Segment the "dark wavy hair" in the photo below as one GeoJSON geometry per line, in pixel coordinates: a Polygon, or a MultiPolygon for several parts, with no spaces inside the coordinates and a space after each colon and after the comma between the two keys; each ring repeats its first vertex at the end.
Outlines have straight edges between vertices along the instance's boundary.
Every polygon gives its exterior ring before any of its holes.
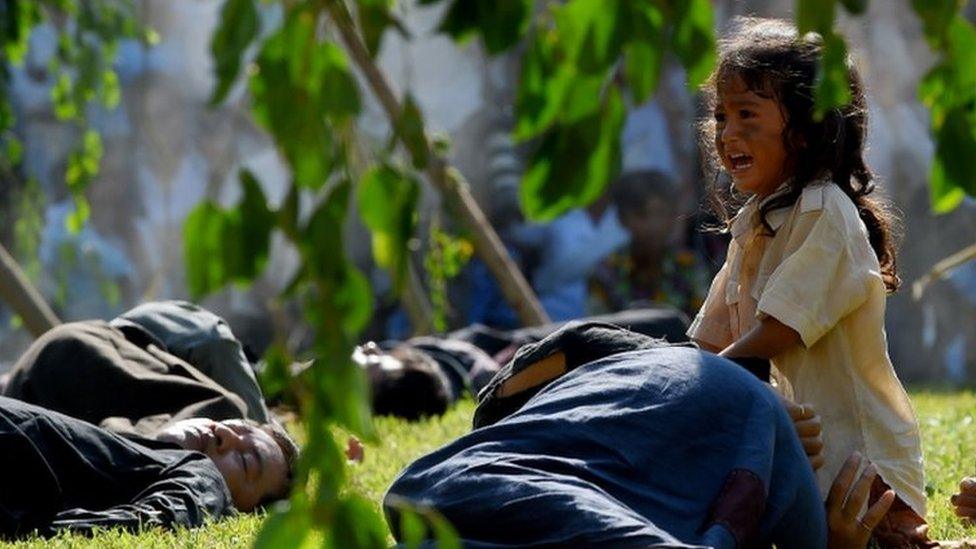
{"type": "Polygon", "coordinates": [[[815,32],[799,36],[795,27],[782,20],[738,17],[733,22],[733,32],[720,43],[717,68],[703,87],[707,115],[700,125],[704,165],[711,170],[713,183],[708,195],[711,208],[727,228],[730,218],[729,205],[732,200],[728,186],[719,184],[722,168],[715,149],[715,124],[711,115],[717,103],[718,87],[729,78],[740,78],[751,92],[778,100],[784,114],[783,142],[793,171],[788,189],[765,203],[760,210],[760,220],[770,234],[774,233],[766,218],[769,212],[794,205],[806,185],[817,180],[829,180],[836,184],[855,204],[880,264],[882,276],[887,292],[893,292],[901,285],[897,272],[895,247],[897,220],[886,202],[872,194],[875,189],[874,177],[864,158],[867,129],[867,107],[862,81],[849,56],[846,61],[849,82],[850,103],[831,109],[819,120],[814,116],[814,94],[823,47],[823,38],[815,32]]]}

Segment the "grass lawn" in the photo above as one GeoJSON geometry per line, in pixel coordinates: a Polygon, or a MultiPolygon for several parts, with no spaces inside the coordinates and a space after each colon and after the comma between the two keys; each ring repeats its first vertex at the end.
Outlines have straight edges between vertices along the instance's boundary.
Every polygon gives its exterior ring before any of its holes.
{"type": "MultiPolygon", "coordinates": [[[[926,463],[931,531],[935,539],[956,539],[964,537],[976,537],[976,528],[965,527],[954,518],[948,500],[961,476],[976,474],[976,395],[973,391],[948,391],[925,389],[910,392],[921,423],[926,463]]],[[[381,438],[377,445],[367,445],[364,463],[350,465],[351,488],[363,494],[379,506],[381,496],[398,471],[413,459],[468,431],[473,407],[471,401],[464,401],[445,416],[413,424],[386,418],[376,419],[381,438]]],[[[10,544],[0,544],[4,547],[88,547],[92,548],[129,547],[205,547],[209,549],[239,547],[250,542],[260,526],[260,517],[244,516],[195,530],[174,532],[151,531],[137,535],[115,532],[104,532],[91,539],[68,536],[10,544]]]]}

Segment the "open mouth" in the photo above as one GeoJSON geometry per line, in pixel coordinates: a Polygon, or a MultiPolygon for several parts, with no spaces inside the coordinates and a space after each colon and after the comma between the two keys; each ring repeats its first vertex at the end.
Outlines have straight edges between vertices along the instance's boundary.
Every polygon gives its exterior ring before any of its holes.
{"type": "Polygon", "coordinates": [[[753,164],[753,157],[743,153],[735,153],[727,155],[731,166],[731,171],[734,173],[738,173],[749,169],[753,164]]]}

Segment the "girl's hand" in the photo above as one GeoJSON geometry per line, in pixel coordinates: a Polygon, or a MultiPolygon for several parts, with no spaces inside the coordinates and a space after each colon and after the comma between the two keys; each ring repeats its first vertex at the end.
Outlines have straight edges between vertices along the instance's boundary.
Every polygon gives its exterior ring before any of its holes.
{"type": "Polygon", "coordinates": [[[858,514],[868,497],[877,473],[873,465],[869,463],[859,476],[856,473],[863,459],[857,452],[848,458],[832,484],[826,502],[828,529],[828,549],[865,549],[874,529],[884,517],[896,498],[894,492],[889,489],[858,519],[858,514]]]}
{"type": "Polygon", "coordinates": [[[972,521],[976,520],[976,478],[970,477],[962,479],[959,485],[959,493],[952,496],[950,500],[955,510],[956,515],[966,520],[972,521]]]}
{"type": "Polygon", "coordinates": [[[813,406],[809,404],[798,404],[777,393],[781,402],[793,421],[795,429],[813,470],[817,470],[825,464],[824,447],[822,436],[822,428],[820,416],[816,412],[813,406]]]}

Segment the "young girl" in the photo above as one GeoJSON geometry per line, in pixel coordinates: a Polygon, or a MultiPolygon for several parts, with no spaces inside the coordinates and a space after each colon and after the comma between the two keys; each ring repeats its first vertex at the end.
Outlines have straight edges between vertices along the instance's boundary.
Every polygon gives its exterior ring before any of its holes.
{"type": "Polygon", "coordinates": [[[775,20],[739,19],[737,32],[722,44],[718,68],[705,90],[714,110],[714,120],[704,125],[703,134],[714,143],[713,160],[718,169],[731,177],[734,190],[750,198],[727,225],[732,237],[727,258],[688,334],[703,347],[729,357],[769,358],[778,373],[779,389],[796,402],[810,403],[822,417],[825,465],[816,472],[824,495],[848,456],[857,451],[872,462],[879,475],[872,493],[872,502],[890,486],[898,498],[874,536],[883,544],[902,546],[924,542],[925,501],[919,431],[914,411],[887,355],[884,316],[886,294],[899,287],[890,217],[873,197],[872,175],[863,158],[866,135],[866,104],[859,75],[848,60],[851,103],[828,111],[819,121],[814,115],[815,85],[823,41],[815,34],[800,36],[790,24],[775,20]]]}

